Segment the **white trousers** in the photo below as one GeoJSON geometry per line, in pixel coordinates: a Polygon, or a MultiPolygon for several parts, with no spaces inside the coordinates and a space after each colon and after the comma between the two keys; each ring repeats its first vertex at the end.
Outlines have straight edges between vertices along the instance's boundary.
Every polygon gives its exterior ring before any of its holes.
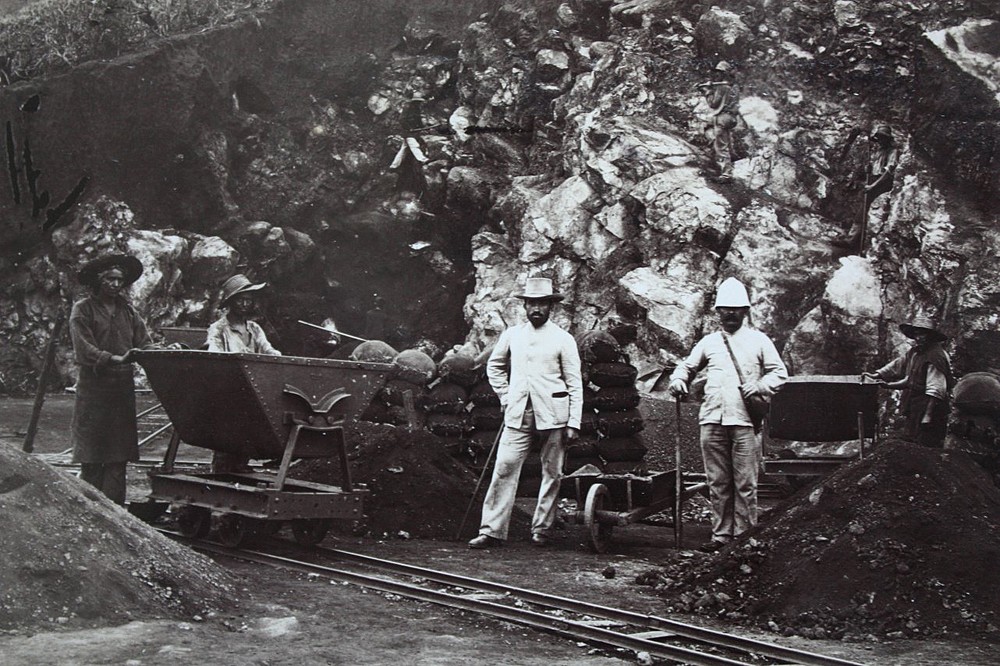
{"type": "MultiPolygon", "coordinates": [[[[534,412],[528,407],[519,429],[505,427],[498,446],[497,457],[490,485],[484,500],[480,533],[501,539],[506,539],[522,466],[529,453],[535,425],[534,412]]],[[[545,534],[553,526],[565,456],[564,437],[564,427],[550,430],[540,431],[545,439],[541,450],[542,480],[531,528],[532,534],[545,534]]]]}

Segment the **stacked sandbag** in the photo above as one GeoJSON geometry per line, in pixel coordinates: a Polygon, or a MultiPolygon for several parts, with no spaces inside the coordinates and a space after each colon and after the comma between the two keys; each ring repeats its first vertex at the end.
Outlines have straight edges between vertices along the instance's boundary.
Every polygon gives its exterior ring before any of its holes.
{"type": "Polygon", "coordinates": [[[437,436],[455,439],[460,439],[471,433],[473,429],[471,419],[467,410],[468,392],[466,388],[457,384],[445,382],[438,382],[429,392],[425,408],[428,413],[427,420],[427,429],[437,436]]]}
{"type": "Polygon", "coordinates": [[[465,452],[469,445],[468,440],[474,429],[471,413],[470,391],[482,377],[482,368],[478,366],[474,356],[459,349],[453,349],[445,354],[437,366],[436,371],[438,379],[431,389],[426,407],[428,414],[427,428],[434,434],[447,439],[446,446],[457,453],[465,452]]]}
{"type": "Polygon", "coordinates": [[[352,360],[386,362],[394,365],[394,373],[370,404],[360,418],[363,420],[400,426],[408,426],[412,417],[415,426],[422,426],[424,421],[424,409],[429,393],[428,384],[436,377],[436,364],[426,353],[413,349],[396,352],[388,345],[380,341],[369,341],[361,344],[352,353],[352,360]],[[412,413],[407,410],[407,394],[412,398],[414,408],[412,413]]]}
{"type": "Polygon", "coordinates": [[[639,408],[640,396],[636,388],[637,368],[631,364],[615,338],[607,331],[595,330],[583,333],[578,338],[586,386],[584,398],[584,413],[592,415],[595,432],[593,436],[582,433],[582,439],[592,440],[599,463],[589,460],[577,459],[572,466],[567,464],[567,473],[587,464],[595,465],[607,473],[645,472],[643,461],[647,451],[638,434],[645,428],[639,408]]]}
{"type": "Polygon", "coordinates": [[[383,341],[377,340],[368,340],[358,345],[350,354],[350,360],[357,361],[387,363],[392,363],[398,353],[395,349],[383,341]]]}

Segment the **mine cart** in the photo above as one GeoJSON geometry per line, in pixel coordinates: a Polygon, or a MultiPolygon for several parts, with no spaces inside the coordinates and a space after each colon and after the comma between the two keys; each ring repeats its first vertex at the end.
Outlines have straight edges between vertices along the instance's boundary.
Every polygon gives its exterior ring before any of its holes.
{"type": "Polygon", "coordinates": [[[614,526],[626,526],[667,510],[671,511],[675,538],[679,543],[681,530],[680,506],[686,499],[707,491],[707,484],[702,481],[693,481],[682,476],[678,484],[677,471],[653,472],[647,475],[590,473],[581,470],[564,478],[560,492],[575,498],[577,509],[570,517],[572,521],[586,526],[589,533],[589,545],[594,552],[603,553],[608,549],[614,526]],[[681,502],[676,501],[679,487],[681,502]]]}
{"type": "Polygon", "coordinates": [[[287,520],[297,541],[308,545],[320,542],[334,519],[361,520],[366,488],[351,481],[342,425],[358,417],[394,369],[391,364],[192,350],[139,351],[135,356],[175,428],[161,467],[150,473],[152,499],[176,505],[181,533],[196,538],[208,534],[213,511],[218,515],[217,534],[224,545],[237,546],[250,534],[274,532],[287,520]],[[274,472],[177,473],[173,470],[179,442],[241,457],[281,461],[274,472]],[[335,486],[290,479],[289,467],[296,458],[339,458],[341,486],[335,486]]]}
{"type": "MultiPolygon", "coordinates": [[[[858,441],[858,457],[864,458],[867,439],[877,441],[878,396],[879,384],[866,381],[860,375],[802,375],[790,377],[773,398],[765,424],[766,440],[774,439],[811,442],[858,441]]],[[[792,477],[825,476],[845,462],[852,460],[853,456],[817,456],[811,457],[768,459],[766,463],[767,473],[792,477]]]]}

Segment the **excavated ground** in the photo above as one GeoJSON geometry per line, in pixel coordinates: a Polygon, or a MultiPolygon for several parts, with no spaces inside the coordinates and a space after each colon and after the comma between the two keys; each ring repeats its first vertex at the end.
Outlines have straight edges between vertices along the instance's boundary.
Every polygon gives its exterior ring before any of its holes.
{"type": "MultiPolygon", "coordinates": [[[[741,633],[869,664],[994,664],[999,653],[989,626],[997,599],[981,570],[996,558],[996,491],[958,456],[891,445],[772,511],[750,541],[715,556],[673,548],[673,531],[660,526],[634,525],[616,531],[612,553],[590,554],[583,527],[564,523],[545,552],[523,542],[527,521],[515,525],[516,538],[503,550],[471,552],[453,535],[476,478],[453,460],[434,436],[408,436],[403,429],[363,427],[367,439],[356,447],[355,475],[373,489],[365,535],[331,534],[326,544],[732,630],[733,621],[765,627],[739,629],[741,633]],[[800,584],[796,607],[779,594],[764,594],[780,581],[779,572],[800,584]],[[928,611],[912,612],[925,598],[936,600],[948,622],[936,622],[928,611]],[[906,607],[919,632],[882,620],[906,607]],[[825,588],[847,589],[831,571],[857,579],[846,598],[825,588]],[[707,605],[691,591],[700,588],[715,601],[707,605]],[[846,619],[824,609],[854,609],[846,619]],[[803,612],[812,614],[812,622],[794,622],[803,612]],[[741,604],[724,605],[723,591],[741,604]],[[848,569],[851,551],[860,564],[848,569]],[[979,574],[977,591],[968,581],[979,574]],[[752,558],[751,573],[740,572],[752,558]],[[857,628],[840,633],[845,622],[857,628]]],[[[106,663],[165,664],[196,658],[203,663],[384,663],[401,659],[415,663],[467,663],[487,654],[504,655],[504,663],[622,663],[635,655],[604,652],[507,625],[305,577],[197,557],[170,544],[129,515],[99,500],[65,471],[47,467],[65,447],[72,396],[52,396],[46,404],[34,461],[18,451],[31,402],[0,400],[4,537],[2,571],[6,605],[16,598],[22,606],[4,617],[0,645],[6,663],[106,663]],[[46,563],[46,586],[34,585],[29,562],[46,563]]],[[[672,404],[644,405],[649,435],[672,430],[672,404]]],[[[686,550],[709,536],[696,501],[685,529],[686,550]]],[[[660,435],[651,455],[669,461],[672,448],[660,435]]],[[[143,475],[131,472],[130,498],[142,499],[143,475]]],[[[205,450],[183,448],[182,460],[208,460],[205,450]]],[[[159,441],[144,457],[154,458],[164,445],[159,441]]]]}

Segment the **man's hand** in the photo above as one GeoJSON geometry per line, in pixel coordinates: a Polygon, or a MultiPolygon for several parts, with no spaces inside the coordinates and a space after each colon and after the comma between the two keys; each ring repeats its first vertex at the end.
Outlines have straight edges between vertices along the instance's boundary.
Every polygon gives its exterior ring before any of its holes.
{"type": "Polygon", "coordinates": [[[668,385],[668,392],[676,398],[684,398],[688,393],[688,388],[686,382],[680,379],[675,379],[668,385]]]}
{"type": "Polygon", "coordinates": [[[878,383],[882,383],[883,381],[881,377],[878,374],[870,372],[863,372],[862,377],[863,381],[873,382],[878,383]]]}
{"type": "Polygon", "coordinates": [[[753,395],[760,393],[760,389],[756,382],[747,382],[740,386],[741,393],[744,398],[749,398],[753,395]]]}
{"type": "Polygon", "coordinates": [[[564,431],[564,443],[570,443],[578,439],[579,435],[579,430],[575,428],[567,426],[564,431]]]}

